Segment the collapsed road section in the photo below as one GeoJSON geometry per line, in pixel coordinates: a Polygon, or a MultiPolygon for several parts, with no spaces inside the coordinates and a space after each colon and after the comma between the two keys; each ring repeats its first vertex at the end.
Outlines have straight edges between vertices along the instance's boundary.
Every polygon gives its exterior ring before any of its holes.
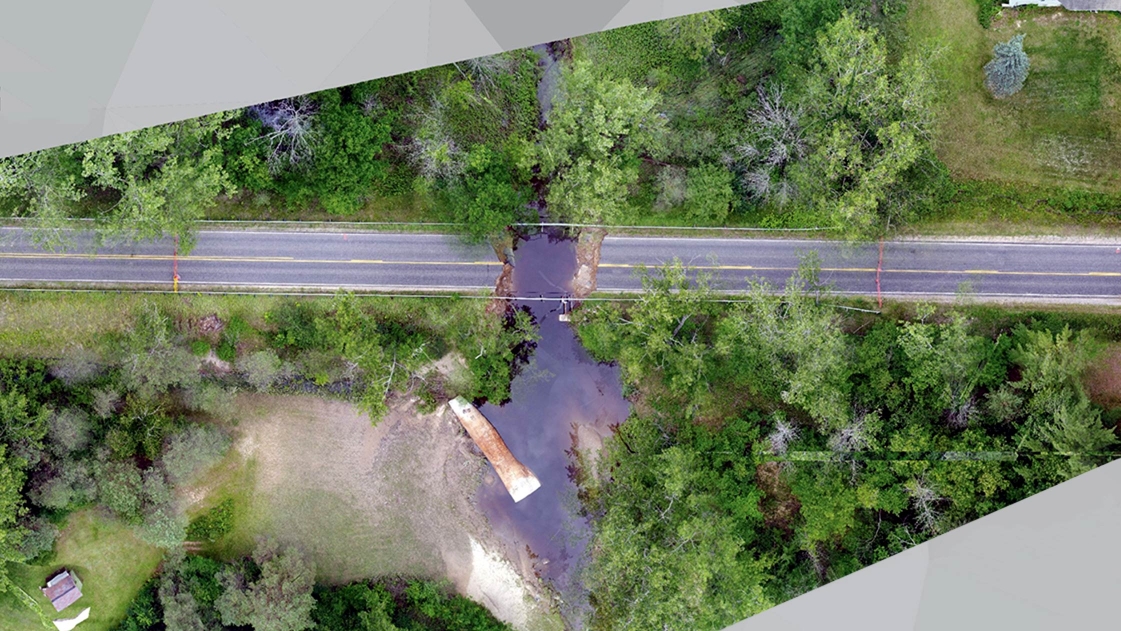
{"type": "Polygon", "coordinates": [[[494,467],[499,477],[515,502],[519,502],[539,488],[540,483],[535,474],[514,457],[497,431],[475,406],[459,396],[449,402],[450,407],[471,437],[494,467]]]}

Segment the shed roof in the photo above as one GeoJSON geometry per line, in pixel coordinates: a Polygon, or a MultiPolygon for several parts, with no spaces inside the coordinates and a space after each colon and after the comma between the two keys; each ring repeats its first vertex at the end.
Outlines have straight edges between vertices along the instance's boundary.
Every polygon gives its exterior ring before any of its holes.
{"type": "Polygon", "coordinates": [[[75,576],[68,571],[63,571],[49,580],[46,587],[42,588],[43,593],[51,602],[57,611],[61,611],[81,597],[81,592],[75,580],[75,576]]]}

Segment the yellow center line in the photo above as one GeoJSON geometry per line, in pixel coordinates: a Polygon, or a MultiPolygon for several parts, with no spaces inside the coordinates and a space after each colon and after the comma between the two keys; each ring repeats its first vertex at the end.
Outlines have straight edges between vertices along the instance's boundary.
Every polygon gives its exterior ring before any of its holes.
{"type": "MultiPolygon", "coordinates": [[[[354,259],[297,259],[293,257],[231,257],[209,256],[182,256],[177,258],[181,262],[199,261],[210,262],[273,262],[303,264],[366,264],[389,265],[467,265],[502,266],[500,261],[397,261],[354,259]]],[[[0,259],[62,259],[171,261],[176,257],[169,255],[86,254],[48,253],[0,253],[0,259]]]]}
{"type": "MultiPolygon", "coordinates": [[[[1121,272],[1067,272],[1027,271],[973,270],[938,270],[916,269],[882,269],[881,274],[901,273],[920,274],[944,274],[989,275],[1057,276],[1099,276],[1114,277],[1121,276],[1121,272]]],[[[713,270],[746,270],[769,271],[796,271],[796,267],[735,266],[731,265],[719,265],[715,266],[687,266],[694,269],[713,270]]],[[[875,273],[877,268],[860,268],[856,267],[848,268],[839,267],[837,268],[820,268],[821,272],[844,272],[875,273]]],[[[638,264],[600,263],[599,268],[638,268],[638,264]]]]}

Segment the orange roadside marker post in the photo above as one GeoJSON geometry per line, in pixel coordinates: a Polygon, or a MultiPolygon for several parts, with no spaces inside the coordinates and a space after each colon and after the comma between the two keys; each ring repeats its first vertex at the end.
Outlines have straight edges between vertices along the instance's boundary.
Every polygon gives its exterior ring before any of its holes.
{"type": "Polygon", "coordinates": [[[173,292],[178,294],[178,283],[180,278],[177,272],[177,262],[178,240],[179,242],[177,235],[175,238],[175,247],[173,257],[173,292]]]}

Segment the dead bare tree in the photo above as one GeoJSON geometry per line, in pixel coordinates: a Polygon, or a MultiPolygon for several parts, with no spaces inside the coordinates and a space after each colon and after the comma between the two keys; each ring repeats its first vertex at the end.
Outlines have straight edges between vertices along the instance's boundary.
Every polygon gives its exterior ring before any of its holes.
{"type": "Polygon", "coordinates": [[[406,152],[410,160],[416,167],[423,178],[430,180],[452,180],[462,174],[466,166],[465,162],[466,156],[450,133],[446,119],[445,104],[434,95],[428,107],[420,110],[416,134],[407,145],[406,152]]]}
{"type": "Polygon", "coordinates": [[[271,148],[267,159],[270,172],[274,174],[288,168],[299,168],[308,165],[314,157],[314,146],[318,132],[315,124],[317,109],[313,101],[304,95],[265,103],[249,107],[248,112],[260,121],[268,131],[257,140],[265,143],[271,148]]]}
{"type": "Polygon", "coordinates": [[[920,477],[912,480],[905,485],[908,494],[911,498],[916,512],[918,524],[922,529],[933,534],[938,533],[938,523],[940,515],[937,505],[942,499],[935,490],[924,478],[920,477]]]}
{"type": "Polygon", "coordinates": [[[514,67],[513,59],[502,53],[493,55],[478,57],[453,64],[460,72],[466,78],[481,92],[489,95],[498,89],[497,79],[500,75],[512,72],[514,67]]]}
{"type": "Polygon", "coordinates": [[[800,105],[787,103],[784,99],[784,88],[777,84],[771,84],[765,88],[761,83],[757,88],[758,106],[749,112],[747,117],[752,126],[746,140],[735,146],[735,152],[746,167],[742,182],[757,198],[782,204],[788,202],[796,193],[793,185],[785,173],[787,165],[803,158],[807,154],[808,146],[801,122],[804,111],[800,105]]]}
{"type": "Polygon", "coordinates": [[[798,428],[790,423],[784,418],[777,419],[775,430],[768,437],[773,452],[778,455],[782,455],[786,453],[790,444],[794,442],[797,438],[799,433],[798,428]]]}

